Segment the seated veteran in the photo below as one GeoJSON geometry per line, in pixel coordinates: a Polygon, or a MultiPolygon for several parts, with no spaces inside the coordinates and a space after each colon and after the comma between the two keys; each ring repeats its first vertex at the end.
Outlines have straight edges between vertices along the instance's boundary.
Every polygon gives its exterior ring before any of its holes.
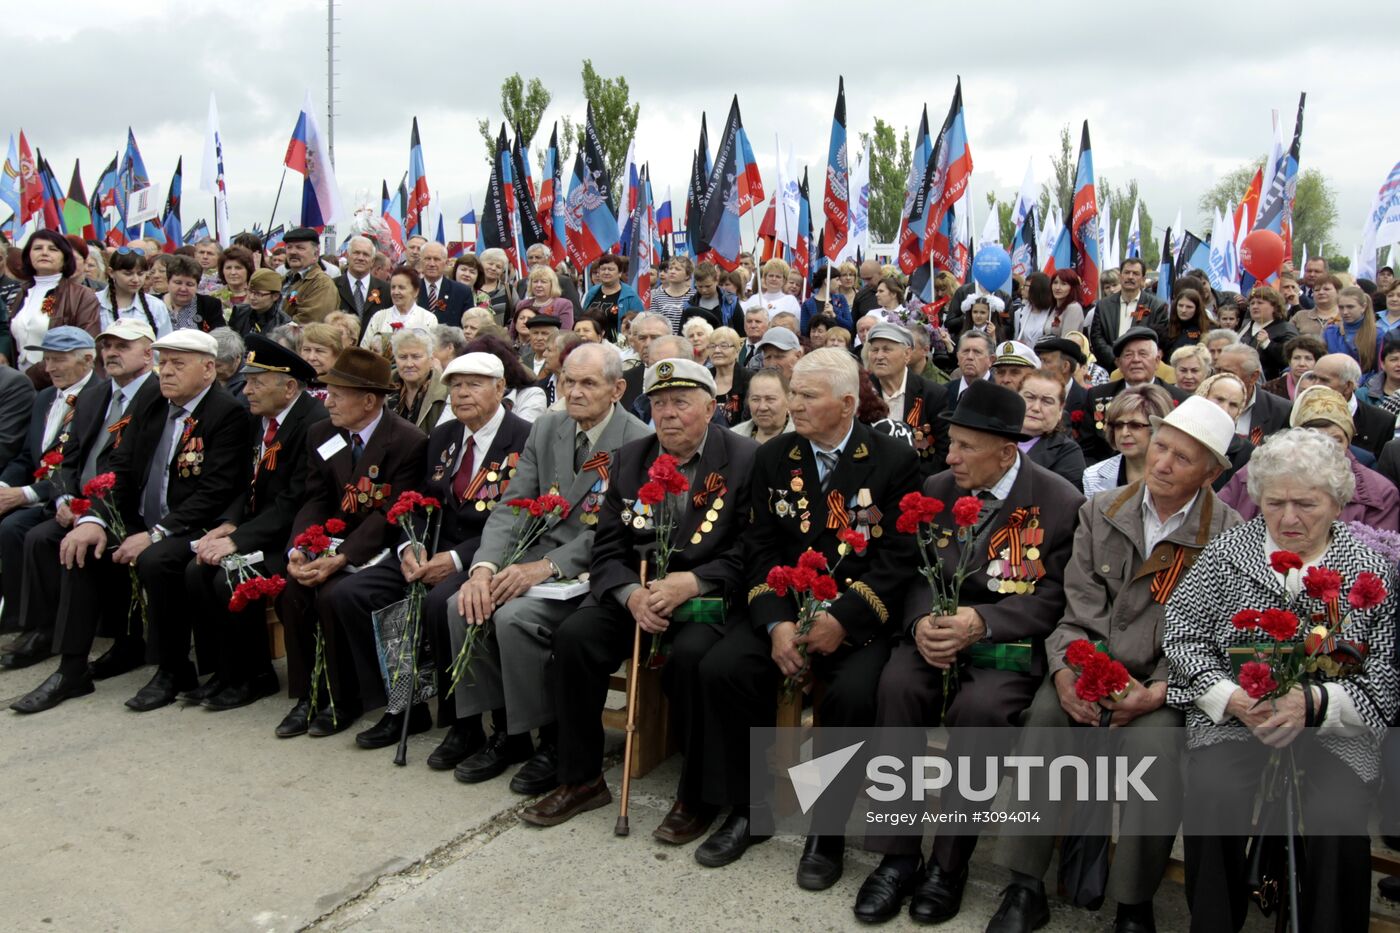
{"type": "Polygon", "coordinates": [[[317,373],[301,356],[254,332],[247,336],[248,355],[241,369],[255,440],[252,482],[231,504],[214,527],[193,542],[194,556],[183,569],[183,581],[169,581],[171,586],[183,585],[193,610],[195,647],[200,671],[213,676],[185,697],[215,711],[238,708],[277,693],[279,684],[270,656],[267,632],[267,602],[257,598],[237,611],[229,607],[233,589],[239,582],[238,574],[226,572],[223,561],[260,552],[263,559],[248,569],[263,576],[286,574],[286,547],[294,517],[304,501],[307,478],[307,438],[310,428],[328,418],[325,407],[305,390],[317,373]]]}
{"type": "Polygon", "coordinates": [[[1295,428],[1267,437],[1250,460],[1248,487],[1262,514],[1212,539],[1167,601],[1162,642],[1169,669],[1167,704],[1186,711],[1183,816],[1185,892],[1195,930],[1240,930],[1249,905],[1247,831],[1236,827],[1252,813],[1271,759],[1283,749],[1301,757],[1295,793],[1306,858],[1300,860],[1297,920],[1302,930],[1363,931],[1370,927],[1370,839],[1365,833],[1380,768],[1380,739],[1400,708],[1400,677],[1394,665],[1396,600],[1393,563],[1375,552],[1337,518],[1354,493],[1355,478],[1341,446],[1317,430],[1295,428]],[[1335,598],[1347,617],[1344,639],[1368,648],[1355,668],[1307,680],[1261,704],[1241,684],[1254,682],[1232,664],[1231,650],[1274,640],[1257,626],[1240,627],[1233,620],[1243,610],[1289,609],[1310,628],[1314,614],[1327,612],[1326,602],[1302,588],[1303,577],[1313,568],[1332,570],[1341,579],[1335,598]],[[1377,576],[1386,586],[1362,591],[1356,583],[1364,572],[1377,576]]]}
{"type": "MultiPolygon", "coordinates": [[[[798,678],[807,670],[822,687],[815,714],[825,726],[864,727],[874,723],[876,687],[889,655],[914,559],[913,538],[894,532],[900,498],[919,486],[917,455],[905,442],[876,432],[855,419],[862,375],[851,353],[840,348],[820,348],[798,359],[792,371],[790,410],[796,432],[768,440],[756,453],[747,506],[753,518],[744,538],[748,622],[734,626],[700,663],[705,710],[704,802],[732,810],[717,830],[696,850],[696,861],[715,868],[738,860],[749,846],[766,838],[773,821],[767,800],[750,800],[749,728],[774,726],[777,694],[784,678],[798,678]],[[808,549],[825,556],[829,567],[841,560],[836,576],[842,589],[805,635],[797,629],[798,603],[791,593],[780,597],[767,580],[774,567],[792,567],[808,549]],[[863,535],[869,544],[858,554],[842,538],[848,531],[863,535]]],[[[811,834],[797,869],[797,884],[809,890],[824,890],[841,877],[845,836],[811,834]]],[[[860,776],[852,771],[829,786],[813,809],[814,819],[845,818],[858,792],[860,776]]],[[[816,756],[834,751],[818,741],[816,756]]]]}
{"type": "MultiPolygon", "coordinates": [[[[978,380],[961,393],[955,410],[946,414],[950,437],[948,470],[924,482],[923,494],[945,504],[934,520],[934,533],[949,543],[936,548],[945,587],[949,587],[964,548],[973,550],[955,614],[943,615],[936,610],[931,587],[923,581],[909,587],[899,627],[903,635],[880,675],[876,726],[925,727],[942,724],[953,729],[947,751],[948,757],[1001,755],[1010,751],[1017,731],[982,729],[974,740],[956,727],[1017,727],[1045,675],[1044,640],[1063,616],[1065,601],[1063,582],[1078,510],[1084,499],[1075,487],[1019,452],[1025,403],[1012,389],[978,380]],[[963,497],[976,497],[983,503],[969,531],[958,533],[953,504],[963,497]],[[956,679],[956,692],[945,698],[945,672],[956,679]],[[1019,565],[1009,559],[1013,551],[1025,555],[1019,565]]],[[[913,892],[909,916],[919,923],[941,923],[958,914],[977,835],[938,832],[926,867],[919,836],[867,836],[866,848],[885,855],[863,884],[853,909],[866,922],[884,921],[899,911],[903,895],[913,892]]],[[[969,806],[952,787],[943,791],[940,808],[946,814],[969,806]]]]}
{"type": "Polygon", "coordinates": [[[308,431],[306,488],[303,504],[293,520],[287,554],[287,585],[277,599],[277,611],[285,631],[289,695],[297,701],[275,730],[277,737],[328,736],[349,728],[363,711],[362,688],[376,696],[380,685],[377,670],[371,683],[361,686],[346,639],[347,633],[334,611],[331,597],[354,577],[346,568],[361,568],[392,558],[389,550],[398,539],[398,529],[387,521],[387,513],[401,493],[422,481],[428,437],[418,428],[386,408],[385,398],[392,390],[389,360],[367,349],[353,347],[343,350],[321,380],[327,387],[328,420],[313,425],[308,431]],[[326,549],[313,542],[299,545],[296,540],[315,525],[322,529],[333,519],[345,526],[326,549]]]}
{"type": "Polygon", "coordinates": [[[430,768],[454,769],[457,780],[474,784],[499,776],[512,764],[527,762],[512,779],[510,787],[519,794],[542,794],[557,786],[557,714],[547,670],[553,634],[584,598],[552,599],[528,596],[531,586],[559,580],[574,580],[587,571],[614,466],[614,452],[625,443],[650,435],[648,429],[618,404],[626,387],[619,352],[609,344],[586,344],[575,349],[564,363],[561,387],[566,410],[545,412],[536,419],[522,452],[506,497],[533,499],[548,493],[562,496],[570,506],[565,518],[549,518],[542,534],[511,564],[506,560],[519,544],[525,519],[509,507],[491,510],[469,569],[469,576],[447,608],[447,623],[453,658],[465,644],[467,626],[488,626],[477,641],[470,670],[455,689],[456,718],[447,736],[429,759],[430,768]],[[493,710],[493,733],[485,738],[480,713],[493,710]],[[539,729],[538,748],[529,734],[539,729]]]}
{"type": "Polygon", "coordinates": [[[167,577],[189,561],[190,547],[246,487],[250,471],[247,414],[215,380],[215,338],[191,327],[171,332],[152,345],[160,354],[159,386],[165,402],[133,412],[133,420],[123,428],[109,464],[114,485],[106,495],[95,500],[64,537],[26,563],[27,613],[57,619],[53,646],[63,656],[57,672],[11,707],[26,714],[49,709],[68,698],[94,692],[87,660],[104,606],[128,604],[132,567],[146,598],[136,625],[146,624],[150,642],[148,654],[160,664],[153,678],[125,704],[135,711],[149,711],[173,702],[179,692],[198,686],[190,654],[191,620],[182,587],[169,587],[167,577]]]}
{"type": "Polygon", "coordinates": [[[642,628],[643,646],[664,645],[669,649],[661,675],[675,735],[680,736],[684,761],[673,807],[653,836],[671,844],[689,843],[707,831],[718,810],[703,795],[704,708],[698,674],[702,657],[722,639],[730,621],[725,607],[737,596],[744,580],[742,537],[749,525],[742,504],[757,444],[711,421],[717,404],[712,373],[696,361],[663,359],[645,372],[644,387],[656,425],[656,435],[628,443],[618,450],[612,480],[599,520],[590,569],[590,595],[555,633],[552,680],[560,718],[558,788],[520,814],[527,823],[550,827],[612,800],[603,775],[603,731],[601,720],[610,675],[631,652],[636,625],[642,628]],[[662,454],[675,459],[670,468],[685,478],[685,491],[663,494],[660,501],[648,501],[652,470],[665,470],[662,454]],[[639,561],[647,561],[647,580],[640,578],[639,561]],[[667,556],[658,551],[665,546],[676,549],[667,556]]]}
{"type": "Polygon", "coordinates": [[[934,456],[941,439],[935,436],[947,428],[936,416],[945,409],[946,393],[944,388],[911,372],[908,365],[912,352],[913,338],[909,330],[897,324],[883,321],[871,328],[861,352],[863,361],[876,388],[889,410],[888,418],[905,423],[912,432],[914,447],[919,456],[921,470],[926,476],[941,471],[945,465],[934,456]]]}
{"type": "MultiPolygon", "coordinates": [[[[1175,802],[1180,798],[1179,765],[1182,748],[1170,731],[1185,724],[1182,712],[1166,705],[1168,666],[1160,643],[1165,601],[1211,540],[1239,524],[1239,517],[1211,490],[1215,478],[1229,463],[1227,452],[1235,431],[1232,416],[1204,398],[1191,398],[1155,423],[1143,481],[1098,494],[1081,507],[1065,581],[1066,608],[1062,619],[1045,641],[1050,674],[1036,692],[1026,724],[1032,727],[1119,726],[1119,753],[1134,761],[1151,754],[1164,763],[1169,784],[1153,785],[1158,799],[1175,802]],[[1108,655],[1124,664],[1132,678],[1126,697],[1089,703],[1075,693],[1078,675],[1065,658],[1070,645],[1080,640],[1101,644],[1108,655]]],[[[1118,930],[1146,931],[1155,928],[1152,901],[1170,859],[1174,835],[1145,835],[1141,801],[1133,796],[1122,804],[1121,831],[1104,893],[1117,903],[1118,930]]],[[[1011,881],[992,924],[998,931],[1031,931],[1050,917],[1043,878],[1054,854],[1054,834],[1001,836],[995,860],[1010,871],[1011,881]]],[[[1058,826],[1064,804],[1051,800],[1047,786],[1035,784],[1029,805],[1047,826],[1058,826]]],[[[1057,742],[1047,740],[1045,731],[1027,731],[1017,748],[1017,755],[1057,754],[1057,742]]]]}
{"type": "Polygon", "coordinates": [[[1110,457],[1115,452],[1111,448],[1114,439],[1109,431],[1106,409],[1124,390],[1140,386],[1157,385],[1178,403],[1190,394],[1164,382],[1156,375],[1162,359],[1158,332],[1152,326],[1132,326],[1114,341],[1112,349],[1121,378],[1090,388],[1085,399],[1079,438],[1087,460],[1091,465],[1110,457]]]}
{"type": "MultiPolygon", "coordinates": [[[[393,557],[353,575],[329,598],[329,606],[343,630],[367,708],[373,708],[385,701],[379,658],[385,648],[377,644],[371,614],[405,597],[408,584],[419,581],[430,588],[423,602],[422,630],[429,640],[437,670],[440,718],[447,726],[456,722],[455,699],[451,694],[448,669],[453,657],[447,632],[447,608],[465,579],[489,515],[515,492],[509,478],[530,430],[529,423],[507,411],[501,403],[505,392],[504,369],[499,359],[488,353],[468,353],[451,361],[442,375],[453,420],[436,427],[429,436],[425,472],[411,487],[441,503],[441,511],[434,514],[435,533],[421,509],[412,516],[417,540],[437,544],[434,553],[424,553],[402,532],[393,557]]],[[[389,709],[375,726],[356,735],[356,744],[368,750],[397,744],[406,714],[411,735],[430,730],[433,721],[425,702],[408,709],[389,709]]],[[[434,676],[425,670],[420,677],[434,676]]]]}

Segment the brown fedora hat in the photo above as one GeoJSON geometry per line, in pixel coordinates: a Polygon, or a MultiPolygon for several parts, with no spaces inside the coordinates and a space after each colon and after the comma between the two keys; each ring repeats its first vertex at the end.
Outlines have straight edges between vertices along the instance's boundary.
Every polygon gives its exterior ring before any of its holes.
{"type": "Polygon", "coordinates": [[[391,367],[388,360],[376,353],[360,347],[350,347],[341,352],[332,368],[320,379],[323,384],[380,393],[388,393],[394,390],[391,380],[391,367]]]}

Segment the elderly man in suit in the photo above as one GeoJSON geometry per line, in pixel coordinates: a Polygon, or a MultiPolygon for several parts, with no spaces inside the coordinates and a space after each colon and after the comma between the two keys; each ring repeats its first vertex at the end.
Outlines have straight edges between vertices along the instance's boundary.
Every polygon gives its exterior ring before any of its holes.
{"type": "Polygon", "coordinates": [[[384,406],[384,398],[392,389],[389,361],[367,349],[354,347],[344,350],[320,381],[329,387],[326,402],[329,419],[309,428],[306,490],[303,503],[292,524],[292,543],[288,545],[287,584],[277,602],[277,612],[285,628],[289,694],[298,701],[276,729],[277,737],[328,736],[349,728],[363,711],[360,687],[332,601],[335,591],[353,578],[347,567],[364,568],[385,559],[397,530],[387,522],[387,513],[400,493],[414,488],[422,477],[428,436],[384,406]],[[332,518],[345,525],[333,553],[295,545],[296,539],[311,526],[325,527],[332,518]]]}
{"type": "Polygon", "coordinates": [[[1319,359],[1310,373],[1306,374],[1298,383],[1298,392],[1312,385],[1324,385],[1339,393],[1345,399],[1351,412],[1355,429],[1353,445],[1366,449],[1379,459],[1396,432],[1396,416],[1382,408],[1362,402],[1355,393],[1361,378],[1360,365],[1348,354],[1329,354],[1319,359]]]}
{"type": "MultiPolygon", "coordinates": [[[[1235,430],[1228,413],[1203,398],[1191,398],[1156,423],[1143,482],[1100,493],[1081,507],[1065,581],[1066,609],[1045,645],[1050,674],[1035,694],[1018,754],[1055,756],[1068,750],[1047,731],[1055,728],[1115,726],[1120,740],[1118,752],[1135,762],[1150,754],[1167,766],[1160,773],[1169,783],[1152,788],[1158,798],[1171,804],[1182,795],[1179,776],[1181,745],[1170,734],[1185,723],[1182,712],[1165,705],[1169,669],[1161,647],[1165,604],[1176,584],[1195,563],[1206,544],[1241,521],[1212,491],[1213,482],[1230,463],[1227,452],[1235,430]],[[1108,654],[1125,665],[1133,679],[1124,699],[1090,704],[1075,693],[1078,676],[1065,660],[1068,646],[1079,639],[1104,643],[1108,654]]],[[[1154,928],[1152,901],[1170,858],[1174,835],[1146,833],[1150,818],[1141,812],[1141,802],[1131,798],[1123,803],[1122,826],[1105,893],[1118,904],[1117,930],[1138,933],[1154,928]]],[[[1050,919],[1043,878],[1054,853],[1054,833],[1001,836],[995,860],[1012,875],[991,928],[1010,933],[1032,930],[1050,919]]],[[[1059,826],[1063,804],[1052,799],[1043,781],[1031,786],[1030,806],[1048,827],[1059,826]]]]}
{"type": "Polygon", "coordinates": [[[283,239],[286,250],[286,272],[283,283],[283,297],[282,310],[298,324],[304,324],[323,321],[326,316],[339,307],[340,299],[334,282],[321,266],[319,236],[314,229],[299,227],[288,232],[283,239]]]}
{"type": "Polygon", "coordinates": [[[882,322],[871,329],[861,351],[862,359],[875,387],[888,407],[890,420],[902,421],[910,427],[922,473],[930,475],[941,471],[945,466],[936,454],[945,447],[946,428],[938,415],[945,409],[946,391],[944,387],[931,382],[910,371],[909,364],[914,340],[909,330],[891,322],[882,322]]]}
{"type": "MultiPolygon", "coordinates": [[[[911,536],[894,533],[899,500],[919,485],[917,458],[910,446],[854,420],[862,375],[848,350],[822,347],[803,357],[794,367],[789,408],[795,430],[766,442],[756,453],[747,505],[753,518],[746,540],[748,623],[734,626],[700,664],[706,735],[704,801],[710,805],[733,807],[729,816],[695,853],[698,863],[716,868],[738,860],[750,845],[767,838],[771,817],[765,801],[750,799],[749,728],[774,725],[777,691],[783,677],[800,677],[808,666],[825,688],[815,712],[824,726],[851,727],[873,725],[879,674],[888,659],[915,555],[911,536]],[[834,564],[843,552],[838,576],[845,590],[816,618],[808,634],[798,635],[797,607],[791,595],[780,596],[766,581],[773,567],[794,565],[809,547],[834,564]],[[848,530],[867,536],[869,547],[851,554],[841,535],[848,530]]],[[[843,872],[844,835],[809,835],[797,872],[798,885],[811,890],[830,888],[843,872]]],[[[814,820],[845,817],[857,791],[858,774],[844,775],[824,792],[813,811],[814,820]]],[[[816,756],[831,751],[820,740],[816,756]]]]}
{"type": "MultiPolygon", "coordinates": [[[[507,497],[511,474],[530,431],[530,423],[506,410],[501,402],[506,390],[504,367],[500,359],[490,353],[476,352],[454,358],[443,371],[453,417],[430,433],[424,474],[415,488],[440,502],[435,554],[413,548],[406,532],[395,548],[397,555],[357,574],[334,592],[330,606],[346,635],[367,707],[379,706],[385,698],[371,614],[403,598],[411,581],[430,587],[423,604],[422,628],[432,639],[432,654],[437,666],[440,718],[445,725],[455,722],[455,704],[450,689],[450,641],[447,635],[447,610],[466,578],[488,517],[507,497]]],[[[397,743],[407,714],[410,734],[425,732],[433,725],[427,703],[415,703],[408,709],[390,707],[376,725],[356,735],[356,745],[370,750],[397,743]]],[[[423,512],[411,516],[418,540],[432,542],[433,537],[423,512]]]]}
{"type": "Polygon", "coordinates": [[[1096,304],[1088,336],[1094,356],[1102,367],[1110,371],[1115,367],[1116,345],[1120,337],[1134,327],[1147,326],[1159,334],[1159,342],[1165,342],[1169,322],[1167,304],[1154,294],[1143,291],[1145,280],[1145,265],[1141,259],[1131,258],[1123,261],[1120,267],[1120,289],[1118,293],[1101,297],[1096,304]]]}
{"type": "Polygon", "coordinates": [[[1262,388],[1263,372],[1259,352],[1253,347],[1240,342],[1222,347],[1215,363],[1216,371],[1233,374],[1244,384],[1247,394],[1246,402],[1237,419],[1236,433],[1257,447],[1265,438],[1289,427],[1292,408],[1289,400],[1276,396],[1262,388]]]}
{"type": "MultiPolygon", "coordinates": [[[[1045,674],[1044,640],[1061,618],[1066,604],[1063,583],[1081,492],[1064,479],[1039,466],[1018,450],[1025,410],[1021,397],[1011,389],[983,382],[972,385],[947,416],[951,444],[947,471],[925,481],[923,494],[946,504],[933,526],[947,544],[938,548],[945,584],[950,581],[965,548],[973,550],[955,614],[939,614],[927,583],[913,587],[901,618],[902,636],[879,680],[877,727],[927,727],[941,722],[954,730],[946,753],[950,761],[966,755],[978,760],[1010,751],[1016,730],[981,729],[974,740],[956,727],[1013,727],[1030,704],[1045,674]],[[964,497],[981,499],[980,513],[965,532],[955,525],[954,501],[964,497]],[[1011,549],[1020,551],[1023,543],[1041,554],[1017,568],[1004,559],[1011,549]],[[1013,664],[987,647],[1019,644],[1020,658],[1013,664]],[[958,680],[951,700],[943,695],[947,670],[958,680]],[[1023,529],[1034,529],[1038,545],[1023,540],[1023,529]],[[1004,733],[1004,742],[989,737],[1004,733]]],[[[904,895],[912,891],[911,917],[920,923],[940,923],[957,915],[977,835],[956,835],[945,830],[934,839],[932,857],[925,869],[920,836],[869,836],[865,847],[885,855],[860,888],[853,910],[859,920],[883,922],[898,912],[904,895]]],[[[962,812],[968,805],[951,786],[942,792],[941,811],[962,812]]]]}
{"type": "Polygon", "coordinates": [[[52,383],[35,395],[25,444],[0,472],[0,583],[3,587],[4,606],[0,621],[0,631],[14,631],[18,629],[23,578],[24,542],[27,534],[50,514],[49,504],[62,493],[60,469],[43,464],[46,457],[71,455],[78,403],[86,394],[85,408],[92,409],[91,400],[107,390],[105,377],[94,373],[95,341],[85,330],[65,325],[46,332],[40,345],[52,383]]]}
{"type": "Polygon", "coordinates": [[[481,636],[470,671],[456,689],[457,722],[435,754],[443,767],[454,767],[456,779],[473,784],[499,776],[511,763],[528,762],[511,780],[511,789],[524,794],[544,793],[557,785],[557,711],[545,673],[555,631],[578,607],[583,597],[548,599],[527,596],[530,587],[552,580],[572,580],[587,570],[612,472],[614,452],[624,444],[650,434],[647,428],[618,404],[625,389],[620,354],[608,344],[583,344],[567,357],[563,373],[564,412],[548,412],[535,421],[509,489],[509,498],[534,498],[549,491],[565,497],[571,507],[565,520],[555,520],[517,563],[502,566],[516,544],[517,518],[510,509],[496,509],[489,519],[455,605],[449,604],[447,621],[454,654],[464,646],[467,626],[491,625],[481,636]],[[500,709],[491,738],[481,745],[481,712],[500,709]],[[530,731],[540,730],[538,750],[531,744],[530,731]]]}
{"type": "Polygon", "coordinates": [[[430,242],[423,245],[420,254],[419,269],[421,276],[418,304],[436,317],[438,323],[453,326],[460,326],[463,312],[474,306],[474,296],[472,287],[445,277],[448,264],[447,249],[442,243],[430,242]]]}
{"type": "Polygon", "coordinates": [[[266,576],[285,572],[285,549],[294,516],[305,498],[307,434],[311,426],[327,419],[326,409],[304,389],[317,376],[313,368],[293,352],[260,335],[251,334],[242,373],[245,377],[243,392],[249,403],[254,460],[251,484],[229,505],[216,525],[193,543],[194,556],[182,570],[183,580],[172,580],[166,585],[183,588],[194,604],[194,635],[199,668],[212,676],[201,686],[183,696],[216,712],[241,707],[276,693],[279,685],[268,648],[265,604],[259,599],[240,611],[229,607],[233,584],[222,565],[230,557],[262,552],[261,568],[266,576]]]}
{"type": "Polygon", "coordinates": [[[684,845],[705,833],[718,808],[703,799],[704,708],[697,671],[704,656],[725,636],[725,605],[739,594],[744,581],[743,536],[749,524],[742,508],[756,444],[711,421],[716,404],[713,375],[693,360],[663,359],[647,369],[645,387],[658,433],[620,447],[599,523],[590,572],[590,596],[555,634],[554,704],[560,715],[558,788],[520,814],[524,821],[550,827],[612,800],[602,773],[603,737],[601,717],[610,675],[630,653],[636,625],[653,638],[665,636],[671,649],[661,674],[675,733],[681,737],[684,764],[673,807],[653,835],[661,841],[684,845]],[[662,502],[643,502],[642,487],[650,481],[649,472],[661,455],[668,455],[688,486],[686,492],[664,495],[662,502]],[[669,523],[668,538],[676,548],[663,577],[642,583],[638,559],[659,560],[655,552],[663,523],[669,523]],[[701,596],[715,601],[718,618],[706,621],[689,616],[701,596]]]}
{"type": "Polygon", "coordinates": [[[34,384],[12,366],[0,367],[0,462],[9,462],[18,454],[25,441],[35,394],[34,384]]]}
{"type": "Polygon", "coordinates": [[[187,562],[191,541],[200,536],[246,484],[249,471],[247,415],[215,379],[215,339],[195,329],[174,330],[152,346],[161,353],[160,390],[165,402],[135,413],[116,439],[110,464],[115,484],[103,503],[95,502],[58,544],[57,554],[37,552],[26,566],[38,579],[26,581],[26,593],[58,595],[56,607],[46,599],[27,600],[26,611],[56,617],[55,646],[63,656],[57,672],[11,707],[21,713],[44,711],[71,697],[94,692],[87,660],[104,604],[126,598],[123,584],[131,566],[146,595],[145,615],[158,667],[154,677],[125,705],[136,711],[149,711],[173,702],[179,690],[196,687],[195,672],[189,659],[190,623],[182,589],[158,585],[168,574],[168,566],[187,562]],[[126,533],[120,541],[114,541],[118,527],[126,533]]]}
{"type": "Polygon", "coordinates": [[[367,237],[359,235],[350,238],[347,248],[347,265],[345,273],[333,280],[339,299],[339,309],[360,318],[362,333],[374,313],[391,305],[388,281],[373,276],[372,272],[376,251],[375,244],[367,237]]]}
{"type": "MultiPolygon", "coordinates": [[[[154,333],[147,322],[121,318],[98,336],[97,344],[107,381],[102,384],[103,392],[80,394],[57,484],[64,490],[79,492],[94,476],[107,471],[125,424],[146,419],[145,409],[164,402],[157,380],[152,375],[154,333]]],[[[50,560],[75,520],[68,503],[72,495],[60,495],[55,502],[56,509],[26,534],[20,561],[13,565],[19,578],[30,584],[13,603],[6,599],[6,610],[13,608],[25,634],[0,655],[0,667],[25,667],[51,656],[54,620],[50,610],[59,603],[58,589],[39,590],[37,581],[56,588],[60,582],[56,573],[30,572],[25,564],[43,554],[50,560]]],[[[140,633],[129,632],[128,603],[114,599],[108,603],[105,633],[115,636],[112,647],[89,666],[94,679],[107,679],[143,665],[146,650],[140,633]]]]}
{"type": "Polygon", "coordinates": [[[1106,437],[1106,412],[1109,404],[1126,388],[1139,385],[1154,384],[1161,385],[1178,403],[1189,397],[1189,393],[1161,381],[1156,374],[1158,365],[1161,361],[1160,336],[1152,327],[1134,326],[1118,337],[1113,346],[1114,360],[1122,374],[1120,378],[1090,389],[1085,399],[1078,439],[1090,464],[1106,459],[1114,453],[1106,437]]]}

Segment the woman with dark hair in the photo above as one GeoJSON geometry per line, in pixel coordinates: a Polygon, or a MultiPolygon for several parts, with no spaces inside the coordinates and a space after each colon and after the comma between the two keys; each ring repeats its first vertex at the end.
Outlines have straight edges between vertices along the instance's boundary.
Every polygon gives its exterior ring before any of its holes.
{"type": "Polygon", "coordinates": [[[479,336],[468,344],[466,352],[482,352],[494,355],[502,361],[507,390],[501,403],[516,416],[533,423],[547,408],[547,397],[543,389],[538,386],[533,375],[523,364],[511,345],[495,336],[479,336]]]}
{"type": "Polygon", "coordinates": [[[158,339],[171,332],[173,325],[168,309],[160,298],[146,294],[144,284],[148,268],[148,261],[139,248],[123,246],[112,252],[108,268],[108,287],[96,295],[100,305],[99,326],[103,331],[120,318],[137,318],[147,322],[158,339]]]}
{"type": "Polygon", "coordinates": [[[801,328],[803,335],[809,335],[812,320],[819,315],[824,315],[834,317],[838,325],[850,328],[854,326],[851,316],[850,306],[844,296],[834,289],[841,283],[835,271],[825,267],[811,275],[810,297],[801,304],[801,328]]]}
{"type": "Polygon", "coordinates": [[[10,306],[6,329],[0,335],[0,353],[6,363],[13,362],[28,375],[37,388],[47,387],[51,381],[44,366],[42,352],[25,350],[27,346],[38,345],[50,328],[68,325],[78,327],[95,336],[100,332],[100,306],[95,294],[80,282],[81,267],[72,246],[63,235],[51,230],[39,230],[32,234],[22,250],[20,265],[22,287],[10,306]]]}
{"type": "Polygon", "coordinates": [[[1286,308],[1280,293],[1273,288],[1261,285],[1254,288],[1249,296],[1248,307],[1250,323],[1244,326],[1240,340],[1245,345],[1255,347],[1259,354],[1265,380],[1271,380],[1281,375],[1289,366],[1284,352],[1288,342],[1299,335],[1297,330],[1286,318],[1286,308]]]}
{"type": "Polygon", "coordinates": [[[475,289],[475,284],[480,278],[482,269],[480,262],[474,253],[466,253],[457,259],[452,267],[451,278],[455,281],[469,286],[475,289]]]}
{"type": "Polygon", "coordinates": [[[227,294],[223,298],[226,306],[235,309],[247,303],[247,294],[251,277],[257,270],[256,261],[252,253],[243,247],[234,245],[228,248],[219,259],[218,274],[227,294]]]}
{"type": "Polygon", "coordinates": [[[1164,347],[1164,357],[1170,359],[1175,350],[1188,346],[1198,344],[1205,333],[1210,329],[1203,298],[1199,291],[1191,287],[1184,287],[1174,293],[1168,327],[1167,341],[1164,347]]]}
{"type": "Polygon", "coordinates": [[[420,290],[421,279],[418,271],[407,265],[399,265],[390,275],[390,288],[391,306],[376,312],[371,318],[361,341],[361,346],[387,355],[389,338],[396,331],[414,328],[430,331],[438,323],[434,315],[416,303],[420,290]]]}
{"type": "Polygon", "coordinates": [[[1084,311],[1075,299],[1080,287],[1079,277],[1070,269],[1056,270],[1053,278],[1041,272],[1033,272],[1027,279],[1027,301],[1020,310],[1015,339],[1031,347],[1044,338],[1063,336],[1069,332],[1083,329],[1084,311]]]}

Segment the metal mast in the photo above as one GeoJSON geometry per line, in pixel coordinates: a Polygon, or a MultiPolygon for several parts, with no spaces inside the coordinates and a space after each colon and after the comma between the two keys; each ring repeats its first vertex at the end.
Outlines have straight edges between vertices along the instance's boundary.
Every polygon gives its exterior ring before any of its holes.
{"type": "MultiPolygon", "coordinates": [[[[333,168],[335,164],[335,48],[335,0],[327,0],[327,145],[329,158],[333,168]]],[[[334,224],[326,226],[323,237],[324,251],[333,250],[336,241],[334,224]]]]}

